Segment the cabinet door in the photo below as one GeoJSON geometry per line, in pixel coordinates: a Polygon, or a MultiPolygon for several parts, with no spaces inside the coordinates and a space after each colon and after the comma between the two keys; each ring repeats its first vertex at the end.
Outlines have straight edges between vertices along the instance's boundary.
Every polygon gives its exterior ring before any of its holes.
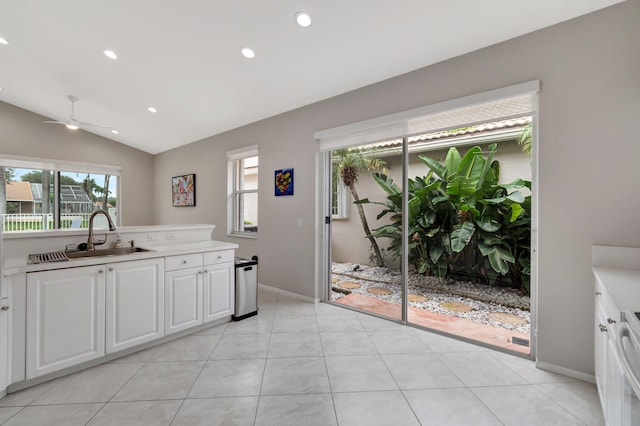
{"type": "Polygon", "coordinates": [[[233,275],[234,271],[234,263],[221,263],[223,264],[207,265],[204,268],[204,322],[212,321],[217,319],[231,316],[234,312],[234,291],[233,287],[234,283],[233,275]]]}
{"type": "Polygon", "coordinates": [[[104,265],[29,273],[27,277],[27,379],[38,376],[103,356],[105,352],[105,282],[104,265]]]}
{"type": "Polygon", "coordinates": [[[165,273],[165,334],[171,334],[197,325],[202,324],[202,267],[171,271],[165,273]]]}
{"type": "Polygon", "coordinates": [[[624,372],[621,361],[618,354],[614,335],[610,335],[608,341],[608,348],[606,364],[606,387],[604,392],[606,396],[606,408],[604,412],[607,425],[622,425],[623,411],[623,406],[625,395],[625,381],[624,372]]]}
{"type": "Polygon", "coordinates": [[[137,261],[116,263],[107,265],[106,300],[106,352],[111,353],[159,338],[164,337],[164,259],[148,259],[137,261]]]}
{"type": "Polygon", "coordinates": [[[605,403],[605,395],[607,376],[607,363],[608,341],[608,337],[606,315],[599,299],[596,299],[595,334],[595,374],[597,386],[603,411],[606,414],[607,407],[605,403]]]}

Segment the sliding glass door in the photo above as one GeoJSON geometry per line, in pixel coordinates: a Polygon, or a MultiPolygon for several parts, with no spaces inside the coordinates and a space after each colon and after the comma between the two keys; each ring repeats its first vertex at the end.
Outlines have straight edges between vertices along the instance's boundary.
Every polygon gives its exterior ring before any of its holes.
{"type": "Polygon", "coordinates": [[[532,289],[535,285],[535,251],[532,246],[536,219],[535,187],[535,114],[537,81],[492,92],[377,118],[315,133],[325,160],[326,185],[330,190],[325,191],[327,231],[324,248],[328,254],[327,300],[351,308],[507,351],[531,354],[532,289]]]}
{"type": "Polygon", "coordinates": [[[331,231],[330,235],[331,263],[331,282],[330,301],[398,321],[403,320],[402,305],[404,288],[401,264],[402,256],[402,170],[402,139],[386,144],[368,144],[331,151],[331,231]],[[388,212],[380,218],[383,211],[388,212]]]}

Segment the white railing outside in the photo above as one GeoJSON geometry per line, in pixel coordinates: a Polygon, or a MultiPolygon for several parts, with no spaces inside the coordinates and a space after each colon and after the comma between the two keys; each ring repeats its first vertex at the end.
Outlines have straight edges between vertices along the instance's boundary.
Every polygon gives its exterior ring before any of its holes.
{"type": "MultiPolygon", "coordinates": [[[[41,230],[54,229],[54,219],[53,214],[2,214],[1,219],[4,232],[41,230]]],[[[88,228],[88,224],[91,213],[78,213],[76,214],[61,214],[61,228],[76,228],[80,229],[84,228],[88,228]]]]}

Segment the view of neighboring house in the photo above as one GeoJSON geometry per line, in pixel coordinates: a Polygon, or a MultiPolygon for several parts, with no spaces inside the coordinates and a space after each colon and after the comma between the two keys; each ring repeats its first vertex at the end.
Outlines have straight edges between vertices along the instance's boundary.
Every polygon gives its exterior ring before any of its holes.
{"type": "MultiPolygon", "coordinates": [[[[6,192],[7,214],[33,214],[42,213],[42,184],[20,181],[13,181],[6,184],[6,192]]],[[[61,213],[91,213],[93,210],[93,205],[91,200],[81,185],[60,185],[60,207],[61,213]]]]}

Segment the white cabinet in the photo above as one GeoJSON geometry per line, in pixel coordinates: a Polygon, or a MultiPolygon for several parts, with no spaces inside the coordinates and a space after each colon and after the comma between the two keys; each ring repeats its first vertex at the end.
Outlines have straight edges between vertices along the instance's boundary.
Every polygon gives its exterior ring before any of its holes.
{"type": "Polygon", "coordinates": [[[194,254],[182,256],[173,256],[165,258],[165,267],[166,271],[165,278],[165,334],[170,334],[202,324],[203,320],[202,309],[203,282],[202,259],[202,254],[194,254]]]}
{"type": "MultiPolygon", "coordinates": [[[[26,325],[23,329],[21,341],[14,340],[13,355],[25,360],[23,364],[15,363],[13,370],[23,372],[15,376],[23,380],[37,377],[162,338],[166,335],[189,329],[207,322],[230,317],[234,311],[234,279],[233,250],[218,251],[109,263],[97,265],[27,273],[22,306],[25,313],[21,317],[26,325]]],[[[13,320],[16,332],[20,324],[13,320]]]]}
{"type": "Polygon", "coordinates": [[[164,260],[160,258],[116,263],[106,265],[107,270],[106,291],[106,354],[111,353],[157,339],[164,336],[164,260]]]}
{"type": "Polygon", "coordinates": [[[26,379],[32,378],[86,361],[105,356],[105,265],[99,265],[50,271],[36,272],[27,274],[27,320],[26,379]]]}
{"type": "Polygon", "coordinates": [[[234,311],[234,264],[231,262],[220,262],[222,263],[205,264],[204,269],[204,323],[233,315],[234,311]]]}
{"type": "Polygon", "coordinates": [[[165,334],[174,333],[203,323],[230,316],[234,313],[234,267],[233,262],[234,250],[221,250],[212,252],[166,257],[165,262],[166,273],[165,278],[165,334]]]}

